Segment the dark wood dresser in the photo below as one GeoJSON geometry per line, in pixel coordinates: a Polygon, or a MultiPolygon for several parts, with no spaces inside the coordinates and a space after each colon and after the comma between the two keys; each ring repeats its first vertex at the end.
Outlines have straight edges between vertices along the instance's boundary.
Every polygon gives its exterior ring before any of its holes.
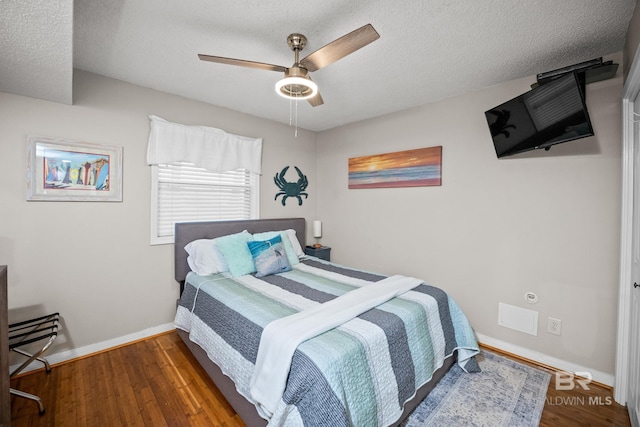
{"type": "Polygon", "coordinates": [[[0,426],[9,426],[11,418],[10,403],[9,363],[8,326],[7,278],[7,266],[0,266],[0,426]]]}

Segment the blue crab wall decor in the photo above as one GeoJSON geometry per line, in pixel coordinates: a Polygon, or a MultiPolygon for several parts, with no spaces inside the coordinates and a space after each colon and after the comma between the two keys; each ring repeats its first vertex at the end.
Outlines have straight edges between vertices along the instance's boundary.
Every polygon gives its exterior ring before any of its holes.
{"type": "Polygon", "coordinates": [[[275,184],[281,191],[276,194],[274,200],[277,200],[278,196],[283,195],[281,202],[283,206],[285,206],[285,202],[288,197],[296,197],[300,206],[303,202],[301,196],[308,197],[308,195],[305,191],[308,185],[307,177],[303,174],[297,166],[294,167],[298,174],[299,178],[297,182],[286,182],[285,176],[290,166],[286,166],[280,173],[275,175],[274,180],[275,184]]]}

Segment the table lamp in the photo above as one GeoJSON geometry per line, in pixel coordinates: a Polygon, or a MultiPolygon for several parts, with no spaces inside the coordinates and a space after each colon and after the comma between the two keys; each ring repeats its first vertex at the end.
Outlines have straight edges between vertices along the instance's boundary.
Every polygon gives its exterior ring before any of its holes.
{"type": "Polygon", "coordinates": [[[316,243],[312,246],[315,248],[319,248],[323,246],[319,243],[320,236],[321,238],[322,236],[322,222],[317,220],[313,222],[313,235],[316,240],[316,243]]]}

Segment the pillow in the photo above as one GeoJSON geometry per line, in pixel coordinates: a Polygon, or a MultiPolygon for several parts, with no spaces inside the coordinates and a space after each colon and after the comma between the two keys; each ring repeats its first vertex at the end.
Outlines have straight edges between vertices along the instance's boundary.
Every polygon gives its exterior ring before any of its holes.
{"type": "Polygon", "coordinates": [[[240,276],[256,272],[251,253],[246,243],[254,239],[246,230],[242,232],[217,238],[216,245],[228,266],[230,272],[232,276],[240,276]]]}
{"type": "Polygon", "coordinates": [[[228,271],[228,267],[221,254],[215,244],[215,239],[198,239],[187,244],[184,248],[189,255],[187,258],[187,262],[191,270],[197,274],[203,276],[228,271]]]}
{"type": "Polygon", "coordinates": [[[263,277],[269,275],[290,271],[291,267],[285,252],[281,236],[278,234],[271,239],[264,241],[251,241],[247,242],[247,246],[252,256],[257,272],[256,277],[263,277]]]}
{"type": "Polygon", "coordinates": [[[289,240],[293,249],[295,253],[298,258],[305,256],[305,254],[303,250],[297,237],[296,232],[294,229],[288,229],[284,231],[289,236],[289,240]]]}
{"type": "Polygon", "coordinates": [[[299,261],[298,257],[290,241],[289,235],[284,231],[271,231],[267,232],[257,233],[253,235],[254,240],[268,240],[272,239],[277,236],[280,236],[288,260],[290,265],[292,266],[300,262],[299,261]]]}

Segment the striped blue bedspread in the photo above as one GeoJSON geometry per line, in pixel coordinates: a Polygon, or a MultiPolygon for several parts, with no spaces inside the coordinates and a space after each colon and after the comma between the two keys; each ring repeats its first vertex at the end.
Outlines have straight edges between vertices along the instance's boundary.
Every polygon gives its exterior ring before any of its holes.
{"type": "MultiPolygon", "coordinates": [[[[417,389],[430,380],[434,372],[457,350],[458,364],[468,372],[479,371],[474,355],[478,353],[478,345],[468,321],[457,305],[443,290],[422,283],[412,290],[382,304],[335,328],[303,342],[294,353],[285,390],[269,422],[269,426],[387,426],[398,420],[402,413],[404,404],[413,397],[417,389]]],[[[384,276],[339,266],[313,258],[305,258],[289,272],[258,278],[252,275],[231,278],[224,274],[202,277],[190,272],[176,313],[175,326],[188,332],[191,340],[202,347],[223,372],[233,380],[239,393],[252,402],[249,391],[262,331],[269,322],[333,299],[351,290],[382,280],[384,276]]]]}

